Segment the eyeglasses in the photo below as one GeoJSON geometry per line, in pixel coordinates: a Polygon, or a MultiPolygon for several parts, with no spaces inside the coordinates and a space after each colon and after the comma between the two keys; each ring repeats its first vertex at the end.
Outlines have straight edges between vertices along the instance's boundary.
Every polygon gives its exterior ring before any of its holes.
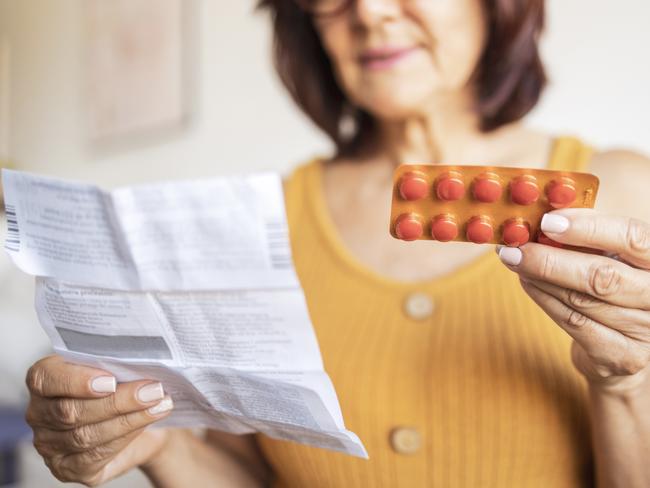
{"type": "Polygon", "coordinates": [[[318,17],[331,17],[339,14],[346,10],[353,2],[355,0],[295,0],[299,7],[309,14],[318,17]]]}

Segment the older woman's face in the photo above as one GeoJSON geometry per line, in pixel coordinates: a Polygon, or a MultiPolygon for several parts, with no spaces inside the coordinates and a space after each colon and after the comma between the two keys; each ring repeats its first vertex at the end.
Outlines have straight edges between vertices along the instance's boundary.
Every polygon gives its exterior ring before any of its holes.
{"type": "Polygon", "coordinates": [[[354,0],[347,10],[328,18],[316,18],[315,23],[324,47],[334,66],[340,85],[351,101],[379,118],[394,119],[421,114],[432,107],[429,102],[438,97],[465,89],[482,52],[486,35],[486,30],[480,0],[354,0]]]}

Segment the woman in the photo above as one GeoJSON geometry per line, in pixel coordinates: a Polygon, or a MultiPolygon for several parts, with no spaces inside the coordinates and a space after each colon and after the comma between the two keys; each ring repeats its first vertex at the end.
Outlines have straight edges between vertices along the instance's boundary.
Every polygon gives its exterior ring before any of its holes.
{"type": "Polygon", "coordinates": [[[297,169],[286,183],[286,200],[296,267],[306,294],[326,365],[339,395],[347,426],[362,438],[371,456],[369,461],[262,437],[239,437],[211,432],[202,440],[183,430],[142,430],[169,413],[171,404],[158,384],[145,381],[116,385],[110,373],[46,358],[32,367],[27,380],[32,396],[28,418],[35,431],[35,444],[56,477],[96,485],[138,465],[159,486],[346,486],[554,486],[650,486],[650,211],[646,191],[650,178],[650,161],[628,152],[595,153],[574,138],[556,138],[524,128],[519,121],[536,104],[545,82],[536,44],[543,21],[543,0],[263,0],[260,5],[272,13],[278,71],[297,103],[333,140],[338,151],[330,161],[314,161],[297,169]],[[533,243],[517,248],[500,248],[497,255],[485,246],[424,242],[404,243],[388,238],[387,223],[392,171],[401,161],[440,164],[492,164],[592,171],[601,177],[600,211],[562,210],[545,215],[544,232],[559,242],[602,249],[611,257],[579,253],[533,243]]]}

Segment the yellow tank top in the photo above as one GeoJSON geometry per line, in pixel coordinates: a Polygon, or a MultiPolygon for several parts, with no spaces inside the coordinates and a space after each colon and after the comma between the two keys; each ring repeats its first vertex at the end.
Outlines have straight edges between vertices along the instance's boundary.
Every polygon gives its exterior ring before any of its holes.
{"type": "MultiPolygon", "coordinates": [[[[342,244],[328,215],[322,189],[322,163],[317,161],[298,168],[287,183],[286,202],[294,261],[305,294],[326,367],[337,391],[347,428],[358,434],[369,452],[369,461],[261,436],[257,438],[276,475],[275,486],[309,488],[332,487],[446,487],[579,487],[592,485],[592,467],[584,382],[570,362],[570,338],[542,312],[522,290],[515,275],[501,264],[494,252],[487,253],[448,276],[426,282],[405,283],[379,276],[355,260],[342,244]]],[[[549,168],[584,171],[592,152],[574,138],[556,139],[549,168]]]]}

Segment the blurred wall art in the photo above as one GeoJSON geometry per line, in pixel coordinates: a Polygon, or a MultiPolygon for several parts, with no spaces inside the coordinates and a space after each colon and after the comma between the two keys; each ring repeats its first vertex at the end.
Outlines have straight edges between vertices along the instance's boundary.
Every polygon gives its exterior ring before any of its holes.
{"type": "Polygon", "coordinates": [[[186,30],[187,8],[194,3],[181,0],[87,0],[84,5],[87,22],[84,67],[86,72],[87,96],[88,136],[92,143],[113,143],[136,136],[182,126],[188,114],[187,94],[187,34],[186,30]]]}

